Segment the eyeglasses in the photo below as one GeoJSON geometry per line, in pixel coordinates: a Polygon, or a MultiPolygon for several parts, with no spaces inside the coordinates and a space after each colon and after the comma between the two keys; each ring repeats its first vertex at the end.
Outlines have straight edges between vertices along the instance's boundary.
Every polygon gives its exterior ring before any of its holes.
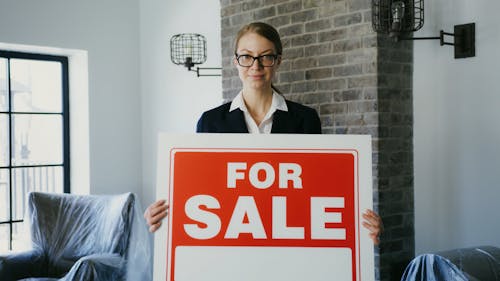
{"type": "Polygon", "coordinates": [[[263,55],[255,57],[254,57],[250,55],[244,55],[246,54],[241,55],[235,54],[237,61],[240,66],[247,67],[251,67],[256,59],[257,61],[258,59],[258,63],[264,67],[270,67],[274,65],[278,57],[278,55],[272,54],[263,55]]]}

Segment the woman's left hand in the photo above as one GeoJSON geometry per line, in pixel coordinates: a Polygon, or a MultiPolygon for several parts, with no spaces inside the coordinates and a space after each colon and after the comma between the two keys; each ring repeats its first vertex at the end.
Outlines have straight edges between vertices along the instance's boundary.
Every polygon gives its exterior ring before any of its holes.
{"type": "Polygon", "coordinates": [[[364,219],[363,223],[362,223],[365,228],[369,230],[370,234],[369,235],[375,245],[378,245],[380,242],[380,236],[383,231],[383,225],[382,220],[378,214],[371,210],[367,210],[362,215],[364,219]]]}

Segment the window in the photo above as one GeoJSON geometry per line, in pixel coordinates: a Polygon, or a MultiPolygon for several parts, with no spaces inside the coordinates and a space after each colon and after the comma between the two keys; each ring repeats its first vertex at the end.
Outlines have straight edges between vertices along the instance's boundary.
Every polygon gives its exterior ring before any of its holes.
{"type": "Polygon", "coordinates": [[[69,161],[69,109],[68,61],[67,57],[4,51],[0,51],[0,252],[18,249],[27,242],[21,241],[20,228],[25,212],[27,193],[31,191],[58,192],[70,192],[69,161]]]}

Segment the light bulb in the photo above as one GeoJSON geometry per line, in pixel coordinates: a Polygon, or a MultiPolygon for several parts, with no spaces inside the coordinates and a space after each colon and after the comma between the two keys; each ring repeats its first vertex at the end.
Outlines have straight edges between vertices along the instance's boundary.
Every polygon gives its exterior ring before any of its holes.
{"type": "Polygon", "coordinates": [[[403,19],[405,11],[405,5],[403,1],[396,1],[391,4],[391,8],[392,20],[391,28],[389,34],[390,37],[395,38],[396,41],[400,40],[399,39],[400,34],[403,27],[403,19]]]}
{"type": "Polygon", "coordinates": [[[405,11],[405,5],[403,1],[396,1],[391,4],[391,8],[393,24],[392,23],[393,29],[394,30],[399,30],[401,29],[402,21],[405,11]],[[396,24],[397,26],[394,25],[396,24]]]}

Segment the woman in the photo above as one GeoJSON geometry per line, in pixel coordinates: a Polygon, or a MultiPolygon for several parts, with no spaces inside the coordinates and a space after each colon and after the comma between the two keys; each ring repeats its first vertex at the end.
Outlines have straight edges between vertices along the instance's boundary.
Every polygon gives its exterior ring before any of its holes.
{"type": "MultiPolygon", "coordinates": [[[[238,32],[235,42],[235,56],[233,61],[238,70],[239,77],[244,87],[231,103],[227,103],[203,113],[197,124],[197,132],[216,133],[278,133],[321,134],[321,124],[317,113],[314,109],[284,99],[272,84],[272,80],[281,63],[282,57],[282,46],[279,34],[272,26],[264,23],[254,22],[245,26],[238,32]]],[[[144,215],[152,233],[161,226],[161,222],[167,215],[168,207],[163,199],[149,206],[144,215]]],[[[379,216],[371,210],[367,210],[363,215],[364,220],[363,224],[370,232],[370,236],[375,244],[379,244],[379,236],[382,230],[382,222],[379,216]]]]}

